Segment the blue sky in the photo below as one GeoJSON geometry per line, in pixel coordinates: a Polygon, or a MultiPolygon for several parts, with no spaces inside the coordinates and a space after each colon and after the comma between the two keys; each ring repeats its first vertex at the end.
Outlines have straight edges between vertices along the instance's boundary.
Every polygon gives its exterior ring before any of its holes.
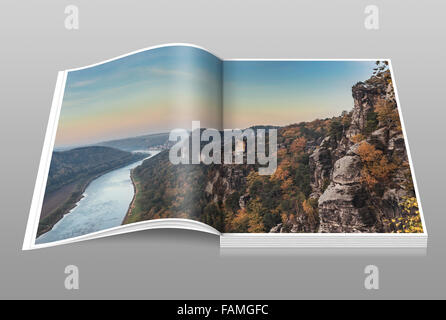
{"type": "Polygon", "coordinates": [[[339,115],[344,110],[351,110],[353,103],[351,88],[356,83],[370,78],[376,61],[225,61],[224,66],[224,123],[225,127],[235,127],[242,128],[259,124],[284,125],[339,115]]]}

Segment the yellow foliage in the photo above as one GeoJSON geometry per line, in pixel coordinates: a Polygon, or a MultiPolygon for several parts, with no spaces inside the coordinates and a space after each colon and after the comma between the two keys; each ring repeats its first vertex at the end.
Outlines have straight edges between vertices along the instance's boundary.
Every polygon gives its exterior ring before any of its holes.
{"type": "Polygon", "coordinates": [[[405,197],[403,202],[400,204],[403,214],[402,216],[395,219],[385,219],[384,223],[389,226],[393,233],[423,233],[422,223],[417,201],[416,197],[405,197]]]}

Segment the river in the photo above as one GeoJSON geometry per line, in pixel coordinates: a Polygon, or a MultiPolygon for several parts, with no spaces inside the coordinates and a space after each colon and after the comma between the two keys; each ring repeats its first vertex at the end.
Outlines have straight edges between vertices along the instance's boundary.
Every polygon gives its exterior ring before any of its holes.
{"type": "Polygon", "coordinates": [[[101,176],[92,181],[87,187],[82,198],[71,211],[55,224],[51,230],[36,239],[36,244],[51,242],[71,238],[114,227],[121,225],[134,195],[134,190],[130,175],[130,170],[138,166],[145,160],[153,156],[158,153],[152,153],[149,157],[123,167],[116,169],[101,176]]]}

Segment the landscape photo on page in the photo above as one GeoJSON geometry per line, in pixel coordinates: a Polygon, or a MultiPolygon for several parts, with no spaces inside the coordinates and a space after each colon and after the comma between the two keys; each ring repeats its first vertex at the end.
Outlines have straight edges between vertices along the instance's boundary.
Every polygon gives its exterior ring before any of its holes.
{"type": "Polygon", "coordinates": [[[390,61],[386,59],[328,60],[224,60],[201,48],[192,45],[172,44],[145,49],[87,67],[60,72],[55,93],[23,248],[30,249],[158,226],[198,228],[222,235],[304,236],[350,235],[422,236],[427,237],[390,61]]]}

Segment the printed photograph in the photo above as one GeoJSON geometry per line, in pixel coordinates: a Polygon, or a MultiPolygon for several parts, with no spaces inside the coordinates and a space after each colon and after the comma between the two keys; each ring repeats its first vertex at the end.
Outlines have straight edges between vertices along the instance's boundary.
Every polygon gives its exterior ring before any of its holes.
{"type": "Polygon", "coordinates": [[[76,237],[111,228],[143,221],[170,218],[191,219],[208,225],[222,233],[424,233],[390,68],[387,60],[223,60],[202,49],[186,46],[166,46],[137,53],[90,67],[68,72],[35,243],[42,244],[76,237]],[[243,163],[172,163],[169,156],[179,141],[171,139],[173,130],[184,129],[191,138],[183,147],[194,151],[194,132],[198,133],[198,149],[203,150],[210,141],[200,135],[207,128],[217,129],[221,136],[222,151],[228,141],[222,137],[227,130],[252,130],[255,139],[243,139],[241,145],[230,145],[231,158],[241,151],[243,163]],[[259,141],[265,141],[266,156],[275,162],[272,174],[262,175],[258,171],[265,163],[248,163],[248,148],[254,146],[257,160],[259,156],[259,141]],[[199,121],[201,127],[195,131],[192,124],[199,121]],[[273,136],[277,149],[271,149],[273,136]]]}

